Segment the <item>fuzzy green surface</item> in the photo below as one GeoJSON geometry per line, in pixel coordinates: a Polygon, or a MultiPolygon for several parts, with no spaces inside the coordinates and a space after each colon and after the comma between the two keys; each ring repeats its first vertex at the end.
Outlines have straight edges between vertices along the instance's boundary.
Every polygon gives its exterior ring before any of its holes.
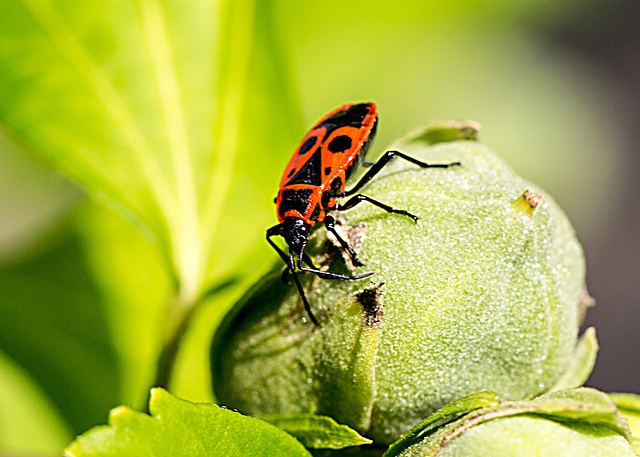
{"type": "MultiPolygon", "coordinates": [[[[362,193],[420,217],[418,224],[364,202],[343,214],[348,224],[366,222],[366,237],[359,257],[366,265],[357,272],[373,271],[376,275],[361,281],[329,281],[306,277],[311,306],[321,321],[319,328],[306,321],[295,287],[282,285],[277,274],[266,279],[245,297],[235,318],[229,317],[216,336],[212,350],[215,395],[220,402],[249,414],[308,412],[326,414],[353,427],[379,444],[388,444],[447,402],[481,390],[494,390],[504,401],[526,398],[548,391],[560,377],[570,362],[577,339],[579,296],[584,283],[584,261],[581,248],[565,215],[548,195],[515,175],[490,149],[474,141],[460,141],[430,146],[417,141],[395,145],[396,149],[431,163],[461,162],[463,166],[447,169],[421,169],[398,158],[363,189],[362,193]],[[362,327],[357,324],[334,326],[336,310],[351,309],[353,323],[357,312],[345,295],[383,281],[384,322],[376,343],[367,348],[359,343],[362,327]],[[512,203],[527,189],[542,194],[541,203],[530,213],[517,210],[512,203]],[[368,372],[361,378],[360,398],[352,401],[344,382],[353,372],[368,372]]],[[[311,252],[325,241],[326,231],[319,227],[310,240],[311,252]]],[[[346,272],[339,254],[331,263],[331,271],[346,272]]]]}
{"type": "MultiPolygon", "coordinates": [[[[437,453],[436,457],[477,457],[481,456],[520,457],[583,457],[587,456],[610,457],[636,457],[628,441],[621,435],[605,428],[573,424],[568,426],[542,418],[521,416],[492,420],[468,429],[461,435],[455,438],[437,453]]],[[[424,455],[409,452],[401,457],[419,457],[424,455]]]]}

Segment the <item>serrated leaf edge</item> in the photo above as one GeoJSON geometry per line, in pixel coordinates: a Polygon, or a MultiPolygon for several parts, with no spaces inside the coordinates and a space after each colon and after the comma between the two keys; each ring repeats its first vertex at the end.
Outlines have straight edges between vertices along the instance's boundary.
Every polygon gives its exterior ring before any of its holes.
{"type": "Polygon", "coordinates": [[[302,414],[273,414],[261,415],[258,418],[276,426],[297,439],[307,448],[320,449],[341,449],[349,447],[370,444],[374,441],[361,435],[357,431],[346,425],[337,423],[333,418],[328,416],[300,413],[302,414]],[[330,437],[335,436],[349,444],[342,445],[319,445],[314,442],[319,440],[309,440],[303,436],[297,434],[295,430],[287,426],[286,421],[294,421],[301,420],[322,421],[332,427],[328,434],[330,437]]]}

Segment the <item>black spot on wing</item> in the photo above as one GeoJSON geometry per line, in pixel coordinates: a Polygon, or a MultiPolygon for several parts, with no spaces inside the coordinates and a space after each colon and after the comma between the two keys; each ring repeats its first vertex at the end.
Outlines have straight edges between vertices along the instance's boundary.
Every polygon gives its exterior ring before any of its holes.
{"type": "Polygon", "coordinates": [[[318,150],[316,153],[312,154],[308,160],[301,166],[298,172],[294,175],[292,179],[287,182],[286,185],[301,184],[305,184],[319,186],[322,184],[322,176],[321,155],[318,150]]]}
{"type": "Polygon", "coordinates": [[[327,124],[328,130],[332,130],[337,127],[344,126],[352,126],[358,128],[362,126],[364,120],[369,113],[370,115],[370,109],[368,104],[357,104],[343,110],[324,120],[323,124],[327,124]]]}
{"type": "Polygon", "coordinates": [[[364,162],[366,156],[369,149],[375,138],[377,129],[377,123],[378,119],[376,118],[373,123],[372,127],[366,142],[362,145],[360,150],[359,159],[360,163],[364,162]]]}
{"type": "Polygon", "coordinates": [[[316,136],[311,136],[302,144],[298,150],[298,155],[303,155],[305,154],[315,145],[317,138],[316,136]]]}
{"type": "Polygon", "coordinates": [[[333,153],[338,153],[346,151],[350,149],[352,145],[352,140],[349,136],[345,135],[338,135],[329,142],[328,146],[328,150],[333,153]]]}

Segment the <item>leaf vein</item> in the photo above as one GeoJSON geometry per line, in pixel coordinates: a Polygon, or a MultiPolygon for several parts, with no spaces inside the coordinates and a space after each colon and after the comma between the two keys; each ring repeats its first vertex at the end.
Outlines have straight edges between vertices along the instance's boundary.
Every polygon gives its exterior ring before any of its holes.
{"type": "Polygon", "coordinates": [[[151,57],[151,61],[169,144],[169,150],[172,161],[176,184],[180,214],[176,221],[173,247],[181,280],[181,292],[187,301],[194,301],[200,285],[202,272],[198,207],[191,151],[183,108],[182,109],[180,84],[175,71],[174,60],[167,28],[166,14],[157,0],[142,0],[140,4],[145,40],[151,57]]]}
{"type": "Polygon", "coordinates": [[[227,63],[226,87],[222,92],[217,126],[214,130],[216,148],[213,174],[208,192],[205,199],[205,211],[203,217],[203,233],[208,234],[207,242],[205,251],[209,260],[210,250],[221,222],[222,213],[228,197],[233,179],[233,172],[237,151],[242,109],[245,103],[246,87],[248,80],[248,69],[253,41],[253,32],[255,9],[255,0],[245,0],[241,6],[233,2],[228,2],[227,7],[232,8],[229,28],[230,58],[227,63]]]}
{"type": "Polygon", "coordinates": [[[101,72],[88,53],[74,37],[68,26],[47,0],[23,0],[27,9],[48,35],[62,56],[93,91],[109,116],[119,127],[125,139],[130,146],[142,174],[145,178],[161,209],[166,217],[174,211],[175,203],[174,198],[154,156],[144,136],[120,95],[109,80],[101,72]]]}

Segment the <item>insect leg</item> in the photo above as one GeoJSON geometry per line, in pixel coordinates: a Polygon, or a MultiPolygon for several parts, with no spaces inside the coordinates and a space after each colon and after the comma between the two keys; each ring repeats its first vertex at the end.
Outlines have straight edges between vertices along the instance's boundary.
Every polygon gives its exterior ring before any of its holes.
{"type": "Polygon", "coordinates": [[[358,260],[357,255],[353,249],[349,245],[338,233],[335,228],[335,219],[331,216],[327,215],[324,220],[324,224],[327,230],[333,234],[341,245],[349,255],[354,265],[359,266],[363,266],[364,264],[358,260]]]}
{"type": "Polygon", "coordinates": [[[388,212],[403,215],[412,218],[414,222],[417,222],[418,217],[404,210],[399,210],[371,198],[365,195],[359,194],[354,196],[350,199],[343,205],[337,205],[337,210],[346,210],[351,208],[363,201],[366,201],[374,205],[379,207],[388,212]]]}
{"type": "Polygon", "coordinates": [[[310,257],[307,254],[303,253],[303,262],[309,266],[309,267],[317,269],[310,257]]]}
{"type": "MultiPolygon", "coordinates": [[[[374,274],[372,273],[367,273],[359,275],[351,276],[342,275],[324,271],[321,270],[316,267],[309,256],[303,252],[298,259],[298,270],[311,272],[324,279],[337,279],[352,280],[363,279],[374,274]],[[302,265],[303,262],[311,268],[306,268],[302,265]]],[[[283,269],[282,279],[285,284],[289,283],[286,278],[289,272],[295,275],[295,271],[293,258],[293,254],[287,255],[273,242],[270,237],[280,233],[273,230],[280,227],[278,226],[274,226],[267,231],[267,240],[269,243],[280,256],[287,266],[283,269]]]]}
{"type": "MultiPolygon", "coordinates": [[[[299,267],[304,271],[308,271],[313,272],[317,274],[321,277],[325,279],[362,279],[363,277],[367,277],[373,274],[373,273],[355,276],[356,277],[345,277],[337,275],[339,277],[334,276],[334,274],[320,270],[313,262],[308,255],[303,253],[303,262],[311,268],[306,269],[302,267],[299,267]],[[316,273],[318,271],[321,273],[316,273]]],[[[282,280],[284,284],[289,284],[287,278],[288,274],[291,270],[291,266],[287,266],[283,271],[282,276],[282,280]]]]}
{"type": "Polygon", "coordinates": [[[286,264],[286,266],[283,272],[282,277],[283,282],[287,283],[286,277],[289,271],[291,272],[299,294],[302,300],[305,309],[311,320],[316,326],[319,325],[317,320],[313,314],[310,306],[298,277],[293,266],[294,264],[291,255],[287,256],[273,241],[271,237],[275,235],[280,235],[280,224],[274,226],[267,230],[266,238],[269,243],[280,256],[286,264]]]}
{"type": "Polygon", "coordinates": [[[375,273],[371,272],[352,276],[348,276],[329,272],[320,270],[316,268],[306,268],[299,265],[299,269],[302,271],[310,272],[315,274],[319,277],[323,279],[330,279],[353,280],[357,280],[366,278],[371,276],[375,273]]]}
{"type": "Polygon", "coordinates": [[[423,168],[446,168],[461,165],[460,162],[456,162],[444,164],[428,164],[398,151],[391,150],[386,152],[378,161],[371,165],[370,162],[366,162],[365,166],[369,166],[371,167],[363,177],[357,182],[353,188],[348,191],[346,191],[341,195],[342,197],[352,195],[354,194],[373,178],[376,174],[396,156],[415,164],[423,168]]]}
{"type": "Polygon", "coordinates": [[[288,285],[289,283],[287,279],[288,273],[293,270],[290,259],[273,241],[271,237],[276,235],[280,235],[280,229],[281,225],[279,224],[272,227],[267,230],[266,237],[268,242],[280,256],[286,265],[282,273],[281,279],[284,284],[288,285]]]}
{"type": "Polygon", "coordinates": [[[366,278],[371,276],[375,273],[371,272],[358,275],[350,276],[343,275],[321,270],[316,267],[307,256],[303,254],[304,255],[298,258],[298,269],[302,271],[310,272],[315,274],[319,277],[323,279],[330,279],[353,280],[357,280],[366,278]],[[302,265],[303,257],[305,257],[304,262],[308,264],[310,268],[307,268],[302,265]]]}
{"type": "MultiPolygon", "coordinates": [[[[276,225],[267,230],[266,237],[268,242],[280,256],[286,265],[282,275],[283,281],[286,281],[287,273],[291,272],[305,309],[313,323],[318,326],[318,322],[313,314],[299,279],[295,270],[295,263],[293,259],[293,253],[286,254],[272,241],[271,236],[280,235],[280,225],[276,225]]],[[[374,272],[353,276],[349,276],[336,274],[320,270],[315,266],[310,258],[303,251],[298,257],[298,269],[313,273],[324,279],[335,279],[354,280],[363,279],[372,275],[374,272]],[[303,260],[310,268],[304,268],[302,264],[303,260]]]]}
{"type": "Polygon", "coordinates": [[[300,296],[303,302],[304,307],[312,322],[317,326],[320,325],[312,312],[310,305],[307,299],[299,279],[295,271],[296,270],[291,269],[292,277],[293,277],[300,296]]]}
{"type": "Polygon", "coordinates": [[[287,265],[284,269],[281,275],[281,280],[284,285],[289,285],[289,282],[287,278],[290,270],[290,267],[287,265]]]}
{"type": "Polygon", "coordinates": [[[289,261],[289,257],[274,243],[271,237],[276,235],[280,235],[280,231],[281,225],[279,224],[272,227],[267,230],[266,234],[266,238],[268,242],[280,256],[287,266],[291,266],[289,261]]]}

